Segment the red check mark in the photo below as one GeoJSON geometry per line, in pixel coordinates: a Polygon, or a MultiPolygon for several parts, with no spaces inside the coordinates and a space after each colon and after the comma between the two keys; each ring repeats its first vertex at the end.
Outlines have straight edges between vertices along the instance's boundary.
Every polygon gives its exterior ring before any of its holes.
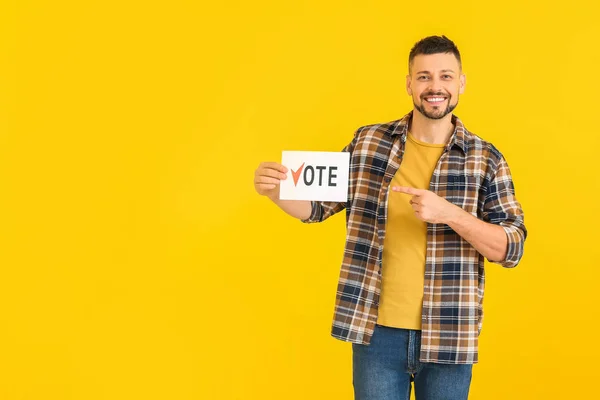
{"type": "Polygon", "coordinates": [[[293,178],[294,184],[296,186],[302,171],[305,164],[304,162],[297,171],[291,170],[293,178]]]}

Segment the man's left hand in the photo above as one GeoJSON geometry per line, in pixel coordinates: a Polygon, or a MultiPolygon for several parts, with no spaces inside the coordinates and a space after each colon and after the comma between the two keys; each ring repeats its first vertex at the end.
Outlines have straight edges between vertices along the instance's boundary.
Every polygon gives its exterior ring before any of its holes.
{"type": "Polygon", "coordinates": [[[412,196],[410,202],[417,218],[423,221],[431,223],[447,223],[458,213],[463,210],[457,206],[451,203],[429,190],[412,188],[403,186],[392,186],[392,191],[398,192],[410,195],[412,196]]]}

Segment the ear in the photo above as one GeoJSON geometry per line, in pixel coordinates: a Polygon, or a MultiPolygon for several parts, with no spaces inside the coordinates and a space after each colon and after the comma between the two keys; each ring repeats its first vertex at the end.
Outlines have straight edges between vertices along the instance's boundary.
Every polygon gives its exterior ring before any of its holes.
{"type": "Polygon", "coordinates": [[[409,75],[407,75],[406,78],[406,88],[408,95],[412,96],[411,80],[411,76],[409,75]]]}
{"type": "Polygon", "coordinates": [[[466,76],[463,74],[461,74],[460,77],[460,83],[459,94],[463,94],[465,89],[466,83],[466,76]]]}

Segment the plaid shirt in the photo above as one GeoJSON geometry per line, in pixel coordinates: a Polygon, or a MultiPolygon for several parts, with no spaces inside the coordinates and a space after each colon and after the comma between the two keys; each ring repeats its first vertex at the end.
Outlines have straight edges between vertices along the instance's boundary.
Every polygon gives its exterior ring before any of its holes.
{"type": "MultiPolygon", "coordinates": [[[[382,276],[382,259],[387,213],[388,188],[402,161],[412,111],[400,120],[362,127],[357,130],[352,141],[342,151],[351,152],[348,202],[312,202],[311,216],[302,222],[320,222],[346,208],[347,236],[337,292],[331,336],[344,341],[369,345],[377,319],[382,276]]],[[[420,361],[453,364],[470,364],[478,362],[478,337],[482,327],[484,284],[484,257],[470,244],[447,225],[428,223],[422,322],[420,361]]],[[[510,170],[503,156],[494,146],[467,130],[459,119],[453,115],[452,119],[455,129],[431,177],[430,190],[482,220],[503,227],[509,240],[506,259],[498,263],[505,267],[515,267],[521,259],[527,234],[522,209],[515,196],[510,170]]]]}

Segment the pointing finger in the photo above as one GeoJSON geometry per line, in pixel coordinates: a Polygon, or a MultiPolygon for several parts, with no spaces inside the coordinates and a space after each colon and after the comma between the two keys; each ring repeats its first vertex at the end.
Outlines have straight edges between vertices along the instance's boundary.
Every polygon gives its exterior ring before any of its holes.
{"type": "Polygon", "coordinates": [[[423,191],[422,190],[409,187],[401,186],[393,186],[392,189],[393,191],[407,194],[415,196],[417,196],[421,195],[423,191]]]}

